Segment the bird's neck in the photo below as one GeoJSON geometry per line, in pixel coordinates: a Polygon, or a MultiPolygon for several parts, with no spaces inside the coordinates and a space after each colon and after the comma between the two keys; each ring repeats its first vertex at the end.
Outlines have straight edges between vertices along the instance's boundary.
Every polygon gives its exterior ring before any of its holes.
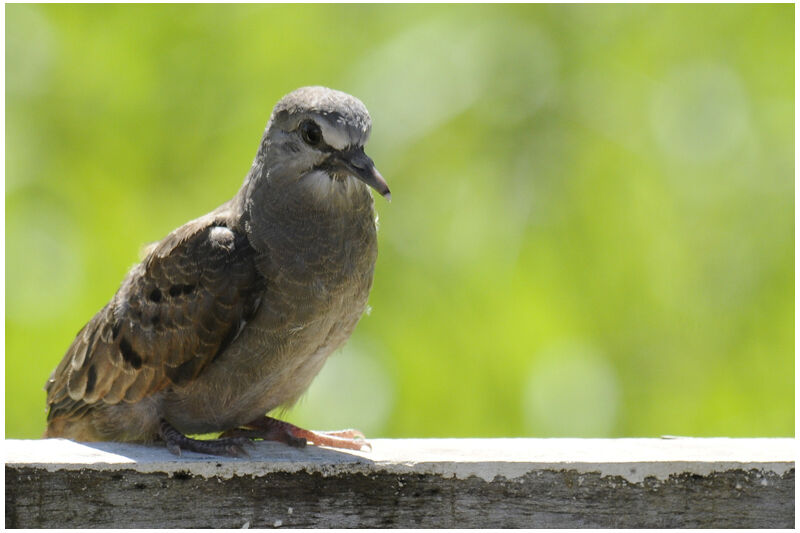
{"type": "Polygon", "coordinates": [[[360,182],[348,184],[335,183],[330,185],[331,193],[325,193],[328,184],[318,183],[323,179],[331,179],[326,176],[311,175],[298,181],[282,181],[270,178],[269,174],[263,171],[263,167],[257,160],[234,201],[243,222],[250,228],[251,244],[262,250],[275,246],[283,246],[296,249],[312,249],[328,243],[334,246],[347,240],[349,235],[374,232],[375,222],[374,203],[368,188],[360,182]],[[333,187],[351,187],[343,195],[333,187]]]}

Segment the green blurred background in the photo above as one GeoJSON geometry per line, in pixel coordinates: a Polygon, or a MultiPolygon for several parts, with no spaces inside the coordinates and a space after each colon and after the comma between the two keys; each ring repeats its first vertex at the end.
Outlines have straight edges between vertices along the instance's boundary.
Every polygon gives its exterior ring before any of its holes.
{"type": "Polygon", "coordinates": [[[349,92],[366,102],[375,123],[368,151],[392,187],[393,203],[377,198],[380,250],[369,315],[363,318],[348,346],[333,356],[300,404],[282,416],[317,429],[357,426],[373,437],[560,436],[792,436],[794,424],[794,5],[520,5],[510,6],[6,5],[6,437],[37,438],[45,426],[43,384],[78,331],[111,297],[143,246],[233,196],[248,170],[272,106],[282,95],[302,85],[321,84],[349,92]]]}

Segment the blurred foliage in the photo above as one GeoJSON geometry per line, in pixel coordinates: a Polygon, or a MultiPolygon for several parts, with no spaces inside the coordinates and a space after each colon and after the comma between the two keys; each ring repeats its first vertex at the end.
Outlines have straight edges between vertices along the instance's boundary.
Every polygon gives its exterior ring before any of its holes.
{"type": "Polygon", "coordinates": [[[392,187],[393,203],[375,199],[380,216],[380,252],[369,313],[346,348],[333,356],[302,402],[285,416],[297,423],[318,427],[358,426],[373,437],[730,435],[735,436],[789,436],[794,434],[794,5],[521,5],[507,6],[357,5],[6,5],[6,437],[25,438],[40,436],[45,424],[43,384],[77,332],[111,297],[142,246],[230,198],[241,185],[274,102],[299,85],[322,84],[355,94],[370,108],[374,124],[368,151],[392,187]]]}

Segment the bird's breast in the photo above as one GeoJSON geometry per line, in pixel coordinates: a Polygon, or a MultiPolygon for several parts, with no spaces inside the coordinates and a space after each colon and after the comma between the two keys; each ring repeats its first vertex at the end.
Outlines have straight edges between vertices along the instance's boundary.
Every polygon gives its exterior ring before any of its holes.
{"type": "Polygon", "coordinates": [[[267,280],[256,315],[246,323],[236,340],[199,377],[186,391],[176,391],[176,397],[180,396],[180,421],[172,421],[181,430],[191,432],[216,431],[247,422],[279,406],[294,403],[308,387],[330,354],[344,343],[351,334],[366,307],[377,253],[377,244],[374,217],[371,207],[364,219],[346,224],[327,224],[326,232],[301,224],[294,228],[276,228],[272,242],[282,244],[266,248],[257,258],[257,267],[267,280]],[[203,415],[210,412],[217,413],[213,418],[203,415]]]}

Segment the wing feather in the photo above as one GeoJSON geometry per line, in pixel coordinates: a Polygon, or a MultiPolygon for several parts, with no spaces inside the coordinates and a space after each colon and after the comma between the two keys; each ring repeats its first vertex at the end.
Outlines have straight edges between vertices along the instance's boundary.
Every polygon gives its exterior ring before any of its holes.
{"type": "Polygon", "coordinates": [[[170,385],[179,385],[195,377],[230,344],[246,321],[253,316],[266,283],[255,267],[255,252],[241,229],[229,228],[227,220],[211,214],[186,224],[152,247],[145,259],[131,270],[114,297],[78,334],[46,386],[50,409],[48,420],[79,415],[87,411],[86,406],[97,403],[136,402],[170,385]]]}

